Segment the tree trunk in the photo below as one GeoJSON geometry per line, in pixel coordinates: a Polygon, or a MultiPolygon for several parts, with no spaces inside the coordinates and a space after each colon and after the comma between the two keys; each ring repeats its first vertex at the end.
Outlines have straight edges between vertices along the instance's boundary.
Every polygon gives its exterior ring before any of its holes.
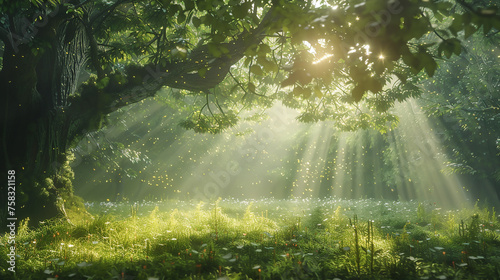
{"type": "MultiPolygon", "coordinates": [[[[5,44],[3,67],[0,73],[0,85],[6,85],[4,89],[1,122],[2,155],[0,168],[5,175],[8,170],[14,170],[16,175],[15,204],[15,212],[13,216],[19,220],[29,217],[31,224],[63,213],[61,201],[72,199],[71,179],[72,175],[67,169],[66,162],[67,158],[66,151],[70,143],[84,130],[77,124],[83,124],[85,120],[76,121],[68,112],[68,97],[75,91],[80,71],[86,62],[86,35],[78,28],[74,28],[72,32],[66,32],[75,23],[58,24],[54,19],[54,25],[44,27],[39,33],[51,47],[43,49],[29,46],[25,43],[17,47],[5,44]]],[[[0,195],[1,205],[7,205],[7,190],[3,183],[0,195]]],[[[2,208],[0,219],[5,223],[8,213],[2,208]]]]}

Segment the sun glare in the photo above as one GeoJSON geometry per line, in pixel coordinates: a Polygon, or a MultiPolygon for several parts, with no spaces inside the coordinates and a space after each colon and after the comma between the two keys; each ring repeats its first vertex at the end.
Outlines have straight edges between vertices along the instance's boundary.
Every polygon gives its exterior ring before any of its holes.
{"type": "Polygon", "coordinates": [[[312,64],[318,64],[325,60],[334,56],[333,54],[325,54],[325,55],[313,62],[312,64]]]}

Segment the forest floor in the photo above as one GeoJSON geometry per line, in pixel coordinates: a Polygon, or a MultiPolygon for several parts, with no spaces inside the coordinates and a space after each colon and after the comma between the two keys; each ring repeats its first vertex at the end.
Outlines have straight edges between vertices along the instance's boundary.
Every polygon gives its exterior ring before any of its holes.
{"type": "Polygon", "coordinates": [[[336,279],[500,279],[500,224],[493,208],[475,206],[458,210],[444,210],[434,203],[365,200],[342,200],[332,199],[258,200],[218,200],[211,203],[174,201],[149,202],[87,203],[87,208],[93,217],[70,223],[64,220],[49,220],[33,230],[23,225],[18,228],[16,239],[16,274],[8,270],[9,247],[7,234],[0,238],[0,279],[139,279],[336,279]]]}

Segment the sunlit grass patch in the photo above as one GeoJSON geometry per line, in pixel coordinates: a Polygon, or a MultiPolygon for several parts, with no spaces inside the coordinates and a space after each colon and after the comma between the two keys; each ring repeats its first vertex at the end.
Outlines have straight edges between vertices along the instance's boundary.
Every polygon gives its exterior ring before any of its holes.
{"type": "MultiPolygon", "coordinates": [[[[97,279],[215,279],[222,277],[229,279],[247,278],[256,279],[444,279],[440,277],[468,279],[474,275],[494,279],[500,275],[494,268],[500,261],[499,225],[493,209],[475,207],[471,209],[445,210],[429,203],[364,200],[309,199],[279,200],[263,199],[249,201],[219,200],[208,203],[185,203],[177,201],[134,203],[108,203],[88,208],[94,215],[93,219],[78,221],[49,220],[33,230],[21,225],[17,239],[17,271],[16,276],[5,270],[1,272],[2,279],[86,279],[90,277],[97,279]]],[[[4,259],[7,252],[7,236],[2,236],[0,248],[4,259]]]]}

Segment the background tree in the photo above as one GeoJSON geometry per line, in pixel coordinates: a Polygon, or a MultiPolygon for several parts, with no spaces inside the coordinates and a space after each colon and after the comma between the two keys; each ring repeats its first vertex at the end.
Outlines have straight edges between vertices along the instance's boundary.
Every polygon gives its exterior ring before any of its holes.
{"type": "Polygon", "coordinates": [[[441,131],[442,142],[446,145],[448,154],[452,156],[447,164],[446,172],[464,174],[471,178],[471,184],[480,188],[485,185],[499,186],[500,180],[500,130],[500,67],[499,63],[500,53],[499,45],[500,35],[497,31],[485,37],[479,36],[473,36],[464,42],[464,50],[461,54],[440,65],[440,69],[433,78],[423,82],[424,89],[421,100],[428,115],[434,117],[435,122],[448,128],[441,131]]]}
{"type": "Polygon", "coordinates": [[[0,9],[0,39],[3,43],[0,83],[3,90],[2,139],[2,170],[14,169],[18,172],[17,203],[20,218],[29,215],[35,220],[56,215],[72,197],[71,174],[67,169],[68,149],[85,134],[101,127],[105,116],[118,109],[153,95],[163,86],[185,90],[191,94],[205,97],[205,105],[183,126],[197,130],[216,132],[234,124],[238,117],[231,109],[239,104],[245,107],[270,98],[282,99],[286,105],[304,109],[301,120],[310,121],[328,118],[337,119],[339,125],[352,129],[357,125],[349,117],[353,112],[361,127],[375,126],[383,130],[394,118],[384,112],[394,101],[407,97],[384,91],[395,75],[406,85],[411,78],[403,74],[410,69],[414,75],[424,69],[430,75],[434,74],[437,64],[434,56],[460,54],[461,46],[457,36],[468,36],[480,28],[486,35],[492,28],[499,29],[498,8],[478,3],[437,1],[433,2],[395,1],[313,3],[306,1],[232,1],[144,1],[122,0],[111,1],[91,0],[80,1],[35,0],[31,1],[4,1],[0,9]],[[431,20],[445,19],[448,15],[454,18],[447,35],[434,30],[431,20]],[[227,79],[235,83],[234,91],[221,93],[212,89],[227,79]],[[435,44],[419,44],[415,40],[427,35],[432,31],[438,38],[435,44]],[[361,105],[355,105],[363,99],[367,101],[361,105]]]}

